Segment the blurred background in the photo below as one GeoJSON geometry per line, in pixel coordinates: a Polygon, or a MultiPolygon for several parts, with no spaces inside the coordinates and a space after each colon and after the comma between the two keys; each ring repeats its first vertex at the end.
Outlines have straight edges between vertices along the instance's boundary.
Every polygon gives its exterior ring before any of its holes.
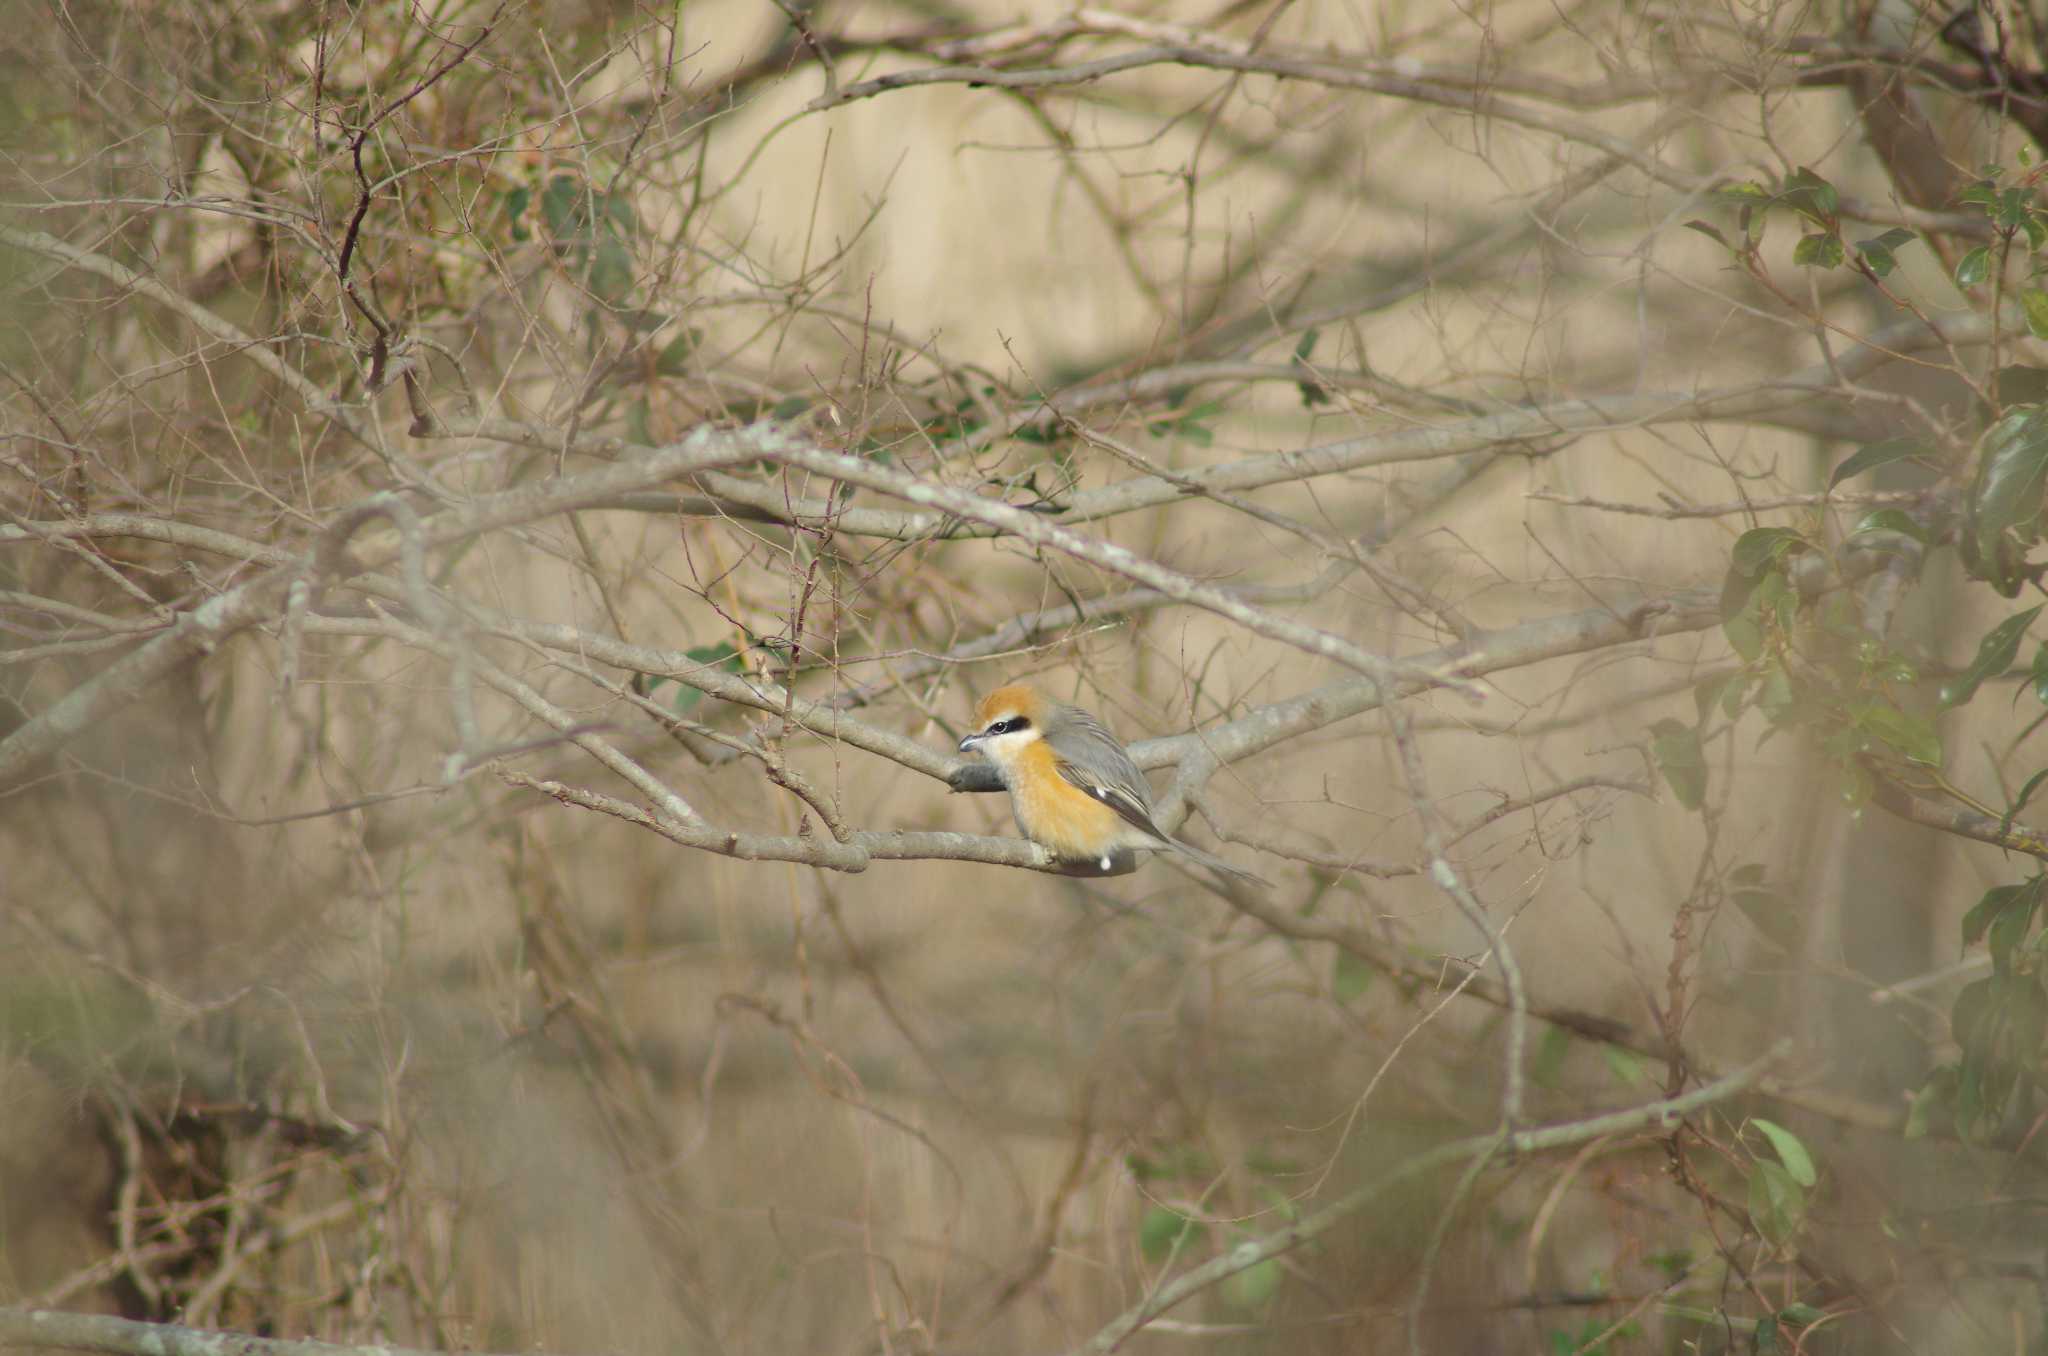
{"type": "Polygon", "coordinates": [[[2041,1350],[2040,989],[2027,739],[2048,695],[2026,634],[2040,493],[2036,181],[2047,84],[2023,7],[1319,4],[532,3],[18,3],[0,33],[0,1303],[424,1349],[737,1352],[2041,1350]],[[1161,859],[1107,880],[1032,869],[1002,798],[947,785],[977,694],[1018,676],[1091,709],[1137,750],[1177,831],[1274,882],[1250,893],[1161,859]],[[582,478],[762,421],[867,467],[863,486],[749,443],[717,470],[585,495],[582,478]],[[1748,1065],[1784,1036],[1792,1051],[1679,1123],[1574,1130],[1544,1152],[1416,1157],[1497,1128],[1563,1124],[1685,1093],[1748,1065]],[[1187,600],[1199,585],[1407,665],[1400,689],[1187,600]],[[1021,528],[887,493],[889,476],[1028,511],[1021,528]],[[1171,574],[1156,588],[1069,546],[1115,544],[1171,574]]]}

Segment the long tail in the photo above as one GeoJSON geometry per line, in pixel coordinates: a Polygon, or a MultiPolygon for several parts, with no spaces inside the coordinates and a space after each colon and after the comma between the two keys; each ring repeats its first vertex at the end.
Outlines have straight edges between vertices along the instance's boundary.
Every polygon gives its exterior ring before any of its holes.
{"type": "Polygon", "coordinates": [[[1248,881],[1262,888],[1271,889],[1270,882],[1252,872],[1245,870],[1178,839],[1168,838],[1171,848],[1201,865],[1216,871],[1248,881]]]}

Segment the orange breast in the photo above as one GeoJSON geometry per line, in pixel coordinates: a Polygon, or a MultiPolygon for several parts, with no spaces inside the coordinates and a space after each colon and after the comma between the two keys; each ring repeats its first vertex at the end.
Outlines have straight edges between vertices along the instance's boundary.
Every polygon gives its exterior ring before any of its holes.
{"type": "Polygon", "coordinates": [[[1124,821],[1111,808],[1074,787],[1059,774],[1055,757],[1042,741],[1034,741],[1021,752],[1010,778],[1014,814],[1023,833],[1063,859],[1093,858],[1114,849],[1124,836],[1124,821]]]}

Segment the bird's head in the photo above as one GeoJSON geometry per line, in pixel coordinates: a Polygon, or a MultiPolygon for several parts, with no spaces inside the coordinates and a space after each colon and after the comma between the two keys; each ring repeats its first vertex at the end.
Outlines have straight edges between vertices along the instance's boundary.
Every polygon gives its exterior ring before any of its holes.
{"type": "Polygon", "coordinates": [[[960,752],[978,752],[999,768],[1007,767],[1031,744],[1043,738],[1046,726],[1056,710],[1055,705],[1033,686],[1021,682],[998,687],[982,698],[976,709],[977,730],[959,741],[960,752]]]}

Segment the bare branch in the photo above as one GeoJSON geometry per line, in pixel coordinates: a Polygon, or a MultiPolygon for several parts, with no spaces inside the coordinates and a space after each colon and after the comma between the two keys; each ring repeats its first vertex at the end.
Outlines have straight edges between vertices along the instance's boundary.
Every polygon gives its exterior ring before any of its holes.
{"type": "MultiPolygon", "coordinates": [[[[342,514],[314,547],[181,615],[177,622],[31,718],[0,742],[0,790],[15,785],[40,762],[112,710],[129,703],[169,671],[247,628],[280,613],[289,585],[305,576],[319,584],[377,568],[399,556],[405,544],[397,530],[352,546],[348,538],[364,517],[361,509],[342,514]]],[[[481,532],[575,507],[696,470],[751,459],[788,440],[785,432],[764,426],[729,433],[705,427],[683,442],[643,458],[585,474],[480,498],[422,521],[417,540],[423,548],[463,541],[481,532]]]]}

